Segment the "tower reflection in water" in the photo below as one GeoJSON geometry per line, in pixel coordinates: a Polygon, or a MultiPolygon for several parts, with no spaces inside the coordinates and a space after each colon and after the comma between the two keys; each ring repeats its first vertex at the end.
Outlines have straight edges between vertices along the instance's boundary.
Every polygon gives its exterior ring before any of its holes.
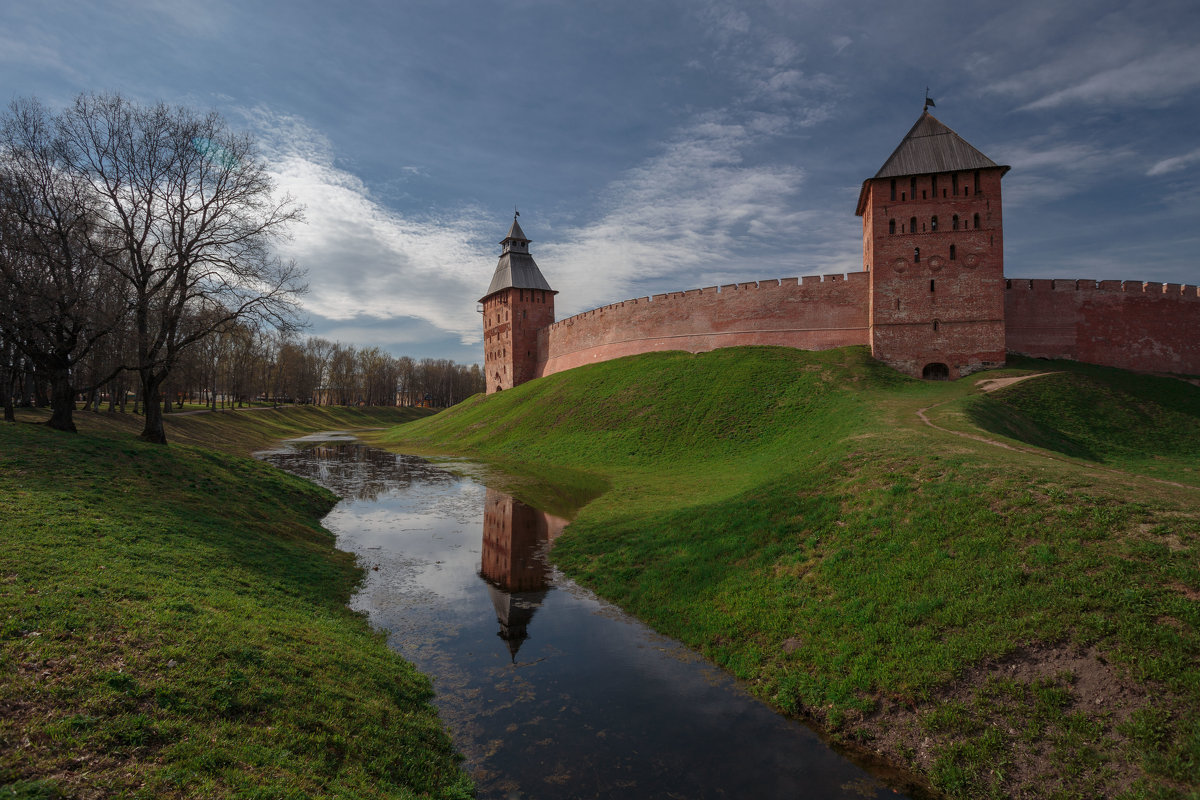
{"type": "Polygon", "coordinates": [[[529,638],[528,626],[550,587],[547,553],[550,545],[567,524],[567,520],[542,512],[502,492],[490,488],[486,491],[480,576],[486,581],[500,627],[498,636],[506,642],[513,664],[522,643],[529,638]]]}

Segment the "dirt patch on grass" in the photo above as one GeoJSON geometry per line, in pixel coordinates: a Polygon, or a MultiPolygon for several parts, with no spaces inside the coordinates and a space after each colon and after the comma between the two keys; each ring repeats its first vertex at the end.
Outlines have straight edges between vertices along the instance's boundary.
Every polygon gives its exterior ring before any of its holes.
{"type": "Polygon", "coordinates": [[[877,711],[849,724],[855,737],[886,759],[906,764],[953,793],[953,776],[970,775],[977,789],[982,782],[998,795],[1017,798],[1053,795],[1056,788],[1097,796],[1115,796],[1128,789],[1143,770],[1128,759],[1125,737],[1118,728],[1148,702],[1147,692],[1120,674],[1096,648],[1082,649],[1064,643],[1017,649],[1003,658],[982,664],[936,692],[933,699],[916,703],[884,699],[877,711]]]}
{"type": "Polygon", "coordinates": [[[1044,372],[1034,374],[1002,378],[980,380],[976,382],[976,386],[985,393],[994,391],[1029,379],[1051,374],[1057,374],[1054,372],[1044,372]]]}

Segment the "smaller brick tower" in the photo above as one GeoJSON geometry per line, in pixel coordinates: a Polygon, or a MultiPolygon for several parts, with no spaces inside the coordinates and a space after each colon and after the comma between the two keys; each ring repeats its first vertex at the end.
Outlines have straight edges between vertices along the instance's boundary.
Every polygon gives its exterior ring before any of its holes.
{"type": "Polygon", "coordinates": [[[926,110],[876,175],[863,183],[856,214],[863,218],[864,269],[870,274],[870,332],[873,356],[899,370],[917,377],[937,379],[956,378],[987,367],[1003,365],[1005,357],[1003,242],[1000,180],[1010,167],[997,165],[926,110]]]}
{"type": "Polygon", "coordinates": [[[506,236],[500,243],[503,249],[487,293],[481,298],[485,343],[485,375],[488,394],[510,388],[537,377],[538,330],[554,323],[554,296],[557,292],[551,289],[529,252],[529,244],[515,217],[506,236]]]}

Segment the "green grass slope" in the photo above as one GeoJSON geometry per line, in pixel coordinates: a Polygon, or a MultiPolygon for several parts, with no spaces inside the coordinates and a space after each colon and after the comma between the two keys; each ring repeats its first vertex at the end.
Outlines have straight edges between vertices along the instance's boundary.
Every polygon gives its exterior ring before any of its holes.
{"type": "Polygon", "coordinates": [[[137,442],[129,433],[62,434],[33,424],[0,425],[0,797],[51,798],[335,797],[360,798],[465,797],[472,791],[432,708],[429,681],[392,654],[364,620],[345,606],[361,572],[317,522],[334,501],[333,495],[258,462],[182,445],[163,447],[137,442]]]}
{"type": "Polygon", "coordinates": [[[969,421],[984,430],[1073,457],[1173,480],[1188,479],[1200,462],[1200,393],[1195,385],[1173,378],[1151,376],[1071,362],[1026,360],[1021,365],[1048,374],[972,400],[964,406],[969,421]]]}
{"type": "MultiPolygon", "coordinates": [[[[554,549],[554,558],[573,577],[730,669],[780,708],[819,719],[840,735],[916,770],[937,788],[957,797],[1193,797],[1200,788],[1200,494],[1128,474],[1084,469],[1065,460],[996,446],[964,419],[991,406],[978,395],[977,379],[1031,374],[1030,364],[945,384],[910,380],[874,362],[863,347],[815,353],[771,348],[735,348],[703,354],[662,353],[617,360],[548,377],[394,429],[381,438],[392,448],[471,455],[549,474],[557,468],[584,470],[607,482],[608,491],[585,507],[554,549]],[[916,412],[934,408],[978,439],[924,425],[916,412]]],[[[1163,413],[1141,417],[1137,442],[1175,437],[1169,469],[1195,469],[1200,432],[1180,425],[1200,390],[1181,383],[1181,394],[1155,393],[1163,413]]],[[[1009,433],[1046,426],[1045,420],[1006,409],[1009,433]]],[[[1098,378],[1084,370],[1058,379],[1081,388],[1098,378]]],[[[1104,406],[1087,417],[1100,431],[1111,413],[1104,406]]],[[[1112,429],[1126,431],[1119,411],[1112,411],[1112,429]]]]}

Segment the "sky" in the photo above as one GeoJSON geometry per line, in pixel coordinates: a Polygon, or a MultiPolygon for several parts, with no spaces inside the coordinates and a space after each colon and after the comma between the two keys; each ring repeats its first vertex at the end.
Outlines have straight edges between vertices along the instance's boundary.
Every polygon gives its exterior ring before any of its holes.
{"type": "Polygon", "coordinates": [[[0,0],[0,101],[32,96],[57,109],[82,92],[117,92],[140,103],[164,102],[217,112],[256,139],[277,185],[306,209],[281,253],[308,271],[308,334],[403,355],[482,363],[482,324],[475,305],[490,281],[515,208],[543,275],[556,290],[557,318],[616,301],[655,293],[761,279],[861,270],[861,220],[853,215],[861,183],[876,172],[921,114],[927,86],[938,118],[996,162],[1013,168],[1004,179],[1006,275],[1200,283],[1200,2],[1063,2],[1056,0],[857,2],[853,0],[440,0],[366,1],[0,0]]]}

